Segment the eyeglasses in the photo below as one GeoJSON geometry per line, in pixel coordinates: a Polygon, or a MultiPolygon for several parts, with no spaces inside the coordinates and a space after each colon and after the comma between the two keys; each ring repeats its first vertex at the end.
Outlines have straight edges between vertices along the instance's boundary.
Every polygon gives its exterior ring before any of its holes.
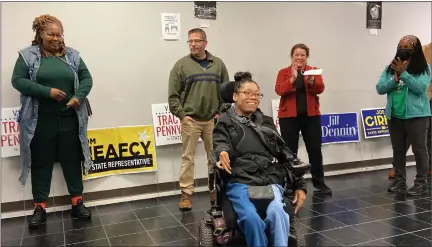
{"type": "Polygon", "coordinates": [[[64,38],[64,34],[60,34],[48,33],[46,32],[45,34],[51,39],[57,38],[58,39],[62,39],[64,38]]]}
{"type": "Polygon", "coordinates": [[[254,96],[259,99],[262,99],[264,95],[261,93],[254,93],[247,91],[242,91],[244,92],[240,92],[238,93],[242,93],[246,95],[247,97],[252,98],[252,96],[254,96]]]}
{"type": "Polygon", "coordinates": [[[190,44],[197,43],[197,44],[202,42],[206,40],[188,40],[187,43],[190,44]]]}

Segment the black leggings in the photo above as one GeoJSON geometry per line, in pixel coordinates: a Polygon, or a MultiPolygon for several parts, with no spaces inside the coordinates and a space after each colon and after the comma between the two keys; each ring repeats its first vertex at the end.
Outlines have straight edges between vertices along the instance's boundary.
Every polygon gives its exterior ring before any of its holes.
{"type": "Polygon", "coordinates": [[[321,127],[320,116],[304,116],[306,117],[283,118],[279,119],[280,128],[282,137],[289,147],[291,151],[297,154],[298,150],[299,135],[300,131],[301,131],[308,155],[309,161],[311,165],[311,172],[313,183],[320,183],[324,182],[323,158],[321,148],[322,143],[321,136],[322,136],[321,127]]]}
{"type": "Polygon", "coordinates": [[[416,165],[416,175],[415,184],[425,184],[426,180],[429,163],[429,158],[427,146],[427,130],[429,125],[430,117],[422,117],[410,119],[400,119],[393,117],[389,120],[389,128],[391,141],[393,152],[393,166],[395,169],[395,179],[406,181],[406,154],[410,143],[415,157],[416,165]]]}
{"type": "Polygon", "coordinates": [[[432,137],[432,122],[432,118],[429,118],[428,132],[427,137],[427,146],[429,157],[429,170],[432,170],[432,145],[431,147],[432,143],[431,141],[432,137]]]}

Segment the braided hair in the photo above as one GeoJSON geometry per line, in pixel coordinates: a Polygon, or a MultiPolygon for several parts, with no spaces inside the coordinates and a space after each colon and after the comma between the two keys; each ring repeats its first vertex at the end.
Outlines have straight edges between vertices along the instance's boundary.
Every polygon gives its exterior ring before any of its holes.
{"type": "MultiPolygon", "coordinates": [[[[41,33],[44,31],[47,24],[56,24],[60,26],[63,31],[63,26],[61,21],[55,17],[48,14],[46,14],[35,18],[32,25],[32,29],[35,33],[35,36],[33,41],[32,42],[32,46],[37,45],[41,46],[42,44],[42,40],[41,33]]],[[[65,49],[65,44],[63,40],[60,45],[60,49],[59,54],[60,56],[64,55],[65,49]]]]}
{"type": "MultiPolygon", "coordinates": [[[[412,75],[416,77],[417,77],[424,73],[429,74],[429,71],[427,62],[425,56],[422,49],[422,45],[420,41],[417,36],[411,35],[407,35],[403,37],[402,36],[401,40],[407,40],[414,46],[413,51],[410,62],[409,63],[406,69],[407,72],[412,75]]],[[[392,66],[388,66],[387,71],[387,73],[392,74],[394,73],[394,70],[390,67],[392,66]]],[[[397,57],[397,53],[394,58],[395,60],[397,57]]]]}

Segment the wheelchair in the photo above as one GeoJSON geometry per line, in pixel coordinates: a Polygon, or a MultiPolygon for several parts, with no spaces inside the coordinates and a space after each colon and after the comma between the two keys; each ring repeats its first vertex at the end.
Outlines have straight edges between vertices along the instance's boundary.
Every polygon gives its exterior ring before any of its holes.
{"type": "MultiPolygon", "coordinates": [[[[212,153],[212,164],[209,168],[208,181],[209,179],[209,190],[211,194],[211,205],[200,222],[199,231],[199,246],[204,247],[223,246],[232,244],[236,246],[242,245],[246,247],[246,243],[243,232],[240,229],[237,222],[238,217],[233,208],[231,201],[229,201],[225,194],[224,173],[216,165],[218,159],[215,152],[212,153]]],[[[288,247],[297,247],[306,246],[306,242],[304,236],[305,228],[294,214],[293,206],[288,197],[294,194],[294,190],[286,190],[283,198],[286,205],[285,211],[287,212],[290,218],[290,229],[288,233],[289,238],[288,247]]],[[[235,82],[227,82],[222,85],[221,91],[222,99],[229,104],[233,103],[232,100],[232,94],[235,82]]],[[[311,165],[302,163],[296,158],[298,166],[294,168],[296,174],[305,174],[311,165]]],[[[264,220],[265,210],[257,208],[258,213],[264,220]]]]}

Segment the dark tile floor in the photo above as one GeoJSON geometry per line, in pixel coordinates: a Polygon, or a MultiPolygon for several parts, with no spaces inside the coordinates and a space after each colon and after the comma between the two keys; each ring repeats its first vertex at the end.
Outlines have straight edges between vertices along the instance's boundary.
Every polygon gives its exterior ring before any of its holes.
{"type": "MultiPolygon", "coordinates": [[[[392,195],[386,192],[386,188],[390,182],[387,178],[386,171],[370,172],[337,176],[327,178],[328,184],[335,191],[331,197],[312,193],[312,187],[309,185],[310,192],[304,207],[299,214],[306,233],[307,246],[417,246],[432,246],[431,196],[427,195],[418,198],[392,195]]],[[[25,217],[2,220],[2,246],[35,246],[46,247],[69,246],[75,247],[96,246],[196,246],[199,222],[209,204],[207,193],[197,193],[193,199],[193,210],[184,214],[177,209],[178,196],[121,203],[92,208],[93,214],[92,221],[84,222],[71,219],[69,212],[50,213],[45,227],[35,231],[28,231],[25,217]]],[[[414,178],[414,169],[409,167],[409,177],[414,178]]]]}

